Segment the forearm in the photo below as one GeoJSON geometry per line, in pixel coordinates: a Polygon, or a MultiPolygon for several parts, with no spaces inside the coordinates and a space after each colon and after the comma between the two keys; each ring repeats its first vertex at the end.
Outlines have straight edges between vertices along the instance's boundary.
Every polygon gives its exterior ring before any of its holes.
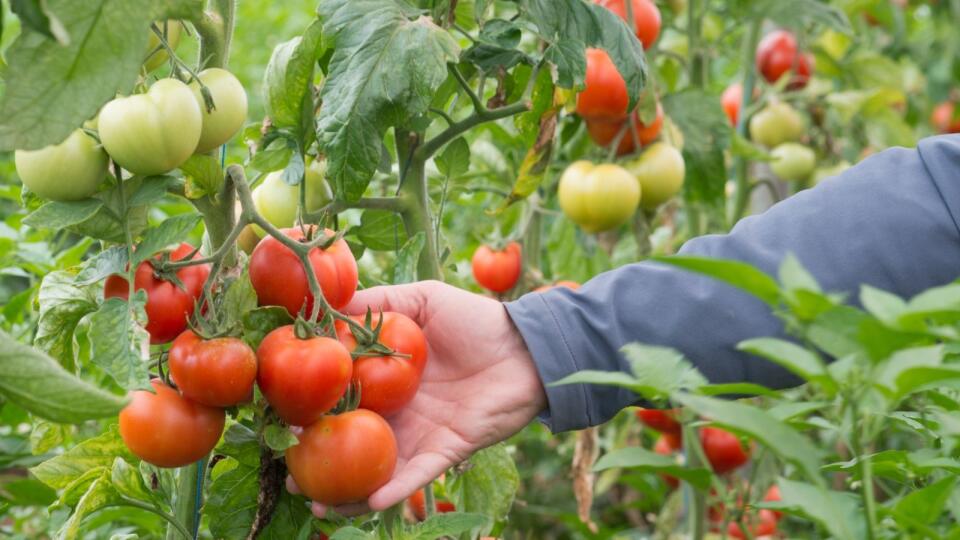
{"type": "MultiPolygon", "coordinates": [[[[686,243],[681,252],[749,262],[774,276],[786,253],[793,253],[828,291],[846,292],[855,301],[860,285],[864,283],[905,296],[954,280],[960,272],[960,234],[949,207],[960,200],[960,187],[954,180],[950,164],[960,163],[960,147],[950,139],[925,140],[918,151],[893,149],[870,159],[841,176],[781,203],[764,214],[743,220],[730,234],[699,238],[686,243]]],[[[561,289],[525,296],[507,308],[529,347],[544,381],[549,383],[578,370],[627,370],[620,348],[631,341],[669,346],[682,351],[711,382],[754,382],[777,388],[797,384],[797,379],[770,362],[738,352],[735,345],[747,338],[783,334],[782,324],[761,301],[716,280],[650,263],[639,263],[597,276],[577,292],[561,289]]],[[[574,385],[548,389],[550,427],[557,431],[599,424],[637,399],[630,392],[616,388],[574,385]]]]}

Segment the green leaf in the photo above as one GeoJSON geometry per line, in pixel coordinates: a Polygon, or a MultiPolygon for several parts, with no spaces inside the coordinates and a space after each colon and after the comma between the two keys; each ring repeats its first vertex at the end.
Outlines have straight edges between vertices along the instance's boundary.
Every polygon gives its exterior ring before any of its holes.
{"type": "Polygon", "coordinates": [[[637,383],[636,390],[639,394],[652,399],[656,399],[675,392],[681,389],[689,389],[698,388],[708,382],[683,355],[676,350],[664,347],[649,346],[633,343],[624,346],[621,350],[630,362],[632,371],[637,383]]]}
{"type": "Polygon", "coordinates": [[[103,201],[96,199],[87,199],[82,201],[62,202],[58,201],[48,202],[24,218],[23,223],[32,227],[53,230],[58,230],[81,223],[89,219],[100,210],[103,205],[103,201]]]}
{"type": "Polygon", "coordinates": [[[475,65],[483,72],[495,72],[499,67],[507,70],[522,62],[528,64],[532,63],[531,59],[521,51],[517,49],[522,35],[520,28],[511,22],[501,19],[490,19],[482,28],[476,40],[470,48],[463,53],[461,60],[475,65]]]}
{"type": "Polygon", "coordinates": [[[153,492],[147,487],[139,470],[130,465],[127,461],[118,456],[114,461],[111,470],[110,478],[115,489],[121,494],[130,498],[148,501],[154,498],[153,492]]]}
{"type": "Polygon", "coordinates": [[[268,424],[264,431],[264,439],[268,447],[277,452],[281,452],[299,443],[297,438],[288,428],[275,424],[268,424]]]}
{"type": "Polygon", "coordinates": [[[225,316],[224,324],[226,328],[242,327],[243,319],[246,313],[257,308],[258,303],[256,293],[249,278],[249,268],[245,267],[240,276],[228,282],[226,286],[226,291],[223,295],[223,302],[222,306],[225,316]]]}
{"type": "Polygon", "coordinates": [[[417,280],[417,265],[426,241],[425,234],[421,231],[407,241],[397,254],[393,275],[393,284],[411,283],[417,280]]]}
{"type": "Polygon", "coordinates": [[[217,448],[217,452],[221,454],[232,458],[244,466],[253,467],[259,467],[260,459],[260,449],[257,435],[253,430],[242,424],[235,422],[230,424],[225,431],[222,442],[217,448]]]}
{"type": "Polygon", "coordinates": [[[97,299],[101,288],[95,285],[79,286],[73,283],[74,276],[66,271],[55,271],[46,275],[41,283],[38,295],[39,311],[36,334],[34,340],[34,346],[60,361],[61,365],[72,367],[75,361],[74,342],[74,331],[83,317],[97,309],[97,299]]]}
{"type": "Polygon", "coordinates": [[[354,527],[344,527],[337,530],[330,538],[330,540],[377,540],[379,537],[373,533],[364,531],[354,527]]]}
{"type": "Polygon", "coordinates": [[[731,139],[731,144],[730,151],[733,156],[738,157],[742,157],[749,161],[768,162],[775,160],[766,150],[751,141],[736,133],[734,133],[731,139]]]}
{"type": "Polygon", "coordinates": [[[244,339],[250,346],[256,349],[265,336],[275,329],[281,326],[292,324],[293,320],[285,308],[274,306],[268,306],[250,310],[242,314],[242,320],[244,331],[244,339]]]}
{"type": "Polygon", "coordinates": [[[762,13],[781,26],[796,27],[808,22],[817,23],[831,28],[840,32],[847,33],[851,32],[850,22],[844,12],[835,7],[817,0],[792,0],[788,2],[783,2],[779,0],[761,0],[751,6],[756,13],[762,13]]]}
{"type": "Polygon", "coordinates": [[[65,427],[57,424],[40,420],[33,421],[33,428],[30,434],[30,440],[31,452],[35,455],[40,455],[44,454],[63,443],[65,434],[65,427]]]}
{"type": "Polygon", "coordinates": [[[740,402],[723,400],[680,392],[673,395],[672,400],[688,407],[698,414],[727,429],[754,439],[766,446],[776,454],[795,465],[814,482],[822,482],[819,471],[821,451],[806,438],[790,427],[759,408],[740,402]]]}
{"type": "Polygon", "coordinates": [[[933,524],[943,512],[946,504],[954,492],[958,480],[957,476],[947,476],[923,488],[910,492],[899,501],[894,508],[895,514],[906,516],[911,520],[915,520],[928,525],[933,524]]]}
{"type": "Polygon", "coordinates": [[[682,132],[684,141],[683,155],[686,166],[684,186],[684,197],[689,201],[695,201],[713,204],[723,199],[725,184],[727,180],[723,150],[729,146],[732,131],[729,126],[728,120],[715,97],[701,90],[690,89],[666,95],[662,101],[665,113],[682,132]]]}
{"type": "Polygon", "coordinates": [[[833,537],[844,540],[858,540],[866,537],[866,527],[863,510],[859,507],[857,497],[853,494],[828,490],[824,487],[784,479],[780,479],[777,483],[780,488],[782,501],[763,504],[768,508],[773,508],[813,520],[830,532],[833,537]]]}
{"type": "Polygon", "coordinates": [[[45,0],[11,0],[11,11],[17,15],[23,25],[34,31],[56,40],[62,46],[69,46],[70,36],[60,20],[47,8],[45,0]]]}
{"type": "Polygon", "coordinates": [[[630,28],[613,12],[597,4],[580,0],[531,0],[526,4],[527,9],[523,16],[536,26],[540,34],[549,44],[543,56],[557,67],[557,77],[559,85],[566,88],[581,87],[585,76],[585,48],[589,46],[601,48],[607,51],[626,84],[629,98],[628,110],[632,110],[638,102],[640,93],[646,84],[647,68],[642,46],[630,28]]]}
{"type": "Polygon", "coordinates": [[[362,212],[360,226],[356,231],[357,237],[367,248],[378,251],[392,251],[400,249],[407,241],[407,234],[402,220],[398,214],[388,210],[367,209],[362,212]]]}
{"type": "Polygon", "coordinates": [[[218,195],[224,181],[224,173],[219,159],[209,155],[201,154],[195,154],[179,167],[186,177],[185,188],[185,193],[188,199],[197,199],[207,195],[218,195]]]}
{"type": "Polygon", "coordinates": [[[148,259],[159,252],[186,239],[191,231],[199,224],[201,217],[199,213],[192,213],[173,216],[165,220],[156,227],[147,230],[142,241],[138,245],[133,255],[132,267],[138,265],[143,261],[148,259]]]}
{"type": "Polygon", "coordinates": [[[110,475],[105,471],[101,476],[94,480],[75,507],[70,517],[60,529],[58,538],[69,540],[80,538],[80,525],[84,518],[102,508],[122,501],[120,495],[111,483],[110,475]]]}
{"type": "Polygon", "coordinates": [[[110,468],[117,457],[133,460],[134,459],[120,437],[117,428],[113,426],[95,437],[83,441],[67,450],[62,454],[46,461],[30,469],[31,473],[44,483],[55,489],[62,489],[69,485],[89,471],[98,468],[110,468]]]}
{"type": "Polygon", "coordinates": [[[92,284],[98,282],[111,275],[124,275],[128,266],[128,251],[126,246],[113,246],[84,261],[76,276],[73,280],[73,284],[78,287],[92,284]]]}
{"type": "Polygon", "coordinates": [[[256,153],[250,163],[250,167],[262,172],[270,172],[282,169],[286,167],[294,153],[294,149],[285,143],[281,144],[271,144],[267,148],[256,153]]]}
{"type": "MultiPolygon", "coordinates": [[[[513,460],[504,444],[500,443],[477,452],[469,458],[469,467],[463,472],[454,472],[446,478],[447,495],[455,505],[458,511],[475,513],[491,517],[495,522],[506,519],[514,500],[515,495],[520,483],[519,473],[513,460]]],[[[482,534],[490,533],[489,528],[482,531],[482,534]]],[[[484,525],[480,523],[470,528],[484,525]]],[[[452,530],[446,534],[454,534],[452,530]]]]}
{"type": "Polygon", "coordinates": [[[837,386],[827,371],[824,363],[816,353],[788,341],[774,338],[758,338],[742,342],[738,345],[738,349],[767,359],[780,365],[804,379],[818,384],[828,391],[833,392],[837,386]]]}
{"type": "Polygon", "coordinates": [[[101,105],[118,94],[125,94],[130,91],[138,75],[154,13],[149,0],[47,0],[47,11],[65,24],[71,42],[64,47],[40,33],[28,31],[22,33],[6,52],[9,72],[18,76],[7,78],[5,91],[0,104],[0,149],[36,149],[61,142],[87,119],[93,116],[101,105]]]}
{"type": "Polygon", "coordinates": [[[217,464],[213,472],[213,477],[204,506],[204,512],[209,518],[209,529],[213,538],[228,540],[247,538],[256,509],[258,488],[258,468],[239,465],[219,475],[217,470],[230,464],[233,458],[228,458],[217,464]]]}
{"type": "Polygon", "coordinates": [[[135,293],[130,303],[121,298],[108,298],[90,318],[89,338],[91,345],[91,362],[103,369],[120,387],[130,390],[141,388],[149,388],[149,377],[148,367],[150,338],[145,328],[147,319],[145,311],[146,293],[141,289],[135,293]]]}
{"type": "Polygon", "coordinates": [[[409,534],[410,540],[432,540],[443,537],[456,536],[460,534],[486,526],[490,523],[490,517],[477,513],[465,513],[457,512],[445,514],[435,514],[423,522],[410,527],[409,534]]]}
{"type": "Polygon", "coordinates": [[[609,452],[601,457],[594,466],[593,470],[598,472],[614,468],[628,468],[646,472],[659,472],[675,476],[689,483],[699,489],[705,489],[710,486],[712,475],[709,470],[702,468],[688,468],[680,464],[670,456],[661,455],[639,447],[629,447],[609,452]]]}
{"type": "Polygon", "coordinates": [[[784,288],[791,290],[795,290],[799,289],[813,292],[820,293],[821,289],[819,285],[810,273],[802,266],[800,262],[792,253],[788,253],[780,267],[779,272],[779,279],[784,288]]]}
{"type": "Polygon", "coordinates": [[[335,45],[322,93],[323,105],[317,123],[318,140],[328,159],[330,174],[337,196],[353,202],[361,197],[380,160],[382,137],[387,128],[426,112],[435,92],[447,77],[447,62],[457,62],[459,48],[452,36],[426,17],[420,16],[408,4],[394,0],[321,0],[317,10],[323,23],[324,40],[335,45]]]}
{"type": "Polygon", "coordinates": [[[471,153],[469,145],[463,137],[458,137],[446,145],[441,153],[436,157],[435,162],[437,167],[441,174],[447,177],[455,177],[463,175],[469,170],[470,164],[471,153]]]}
{"type": "Polygon", "coordinates": [[[161,199],[167,194],[167,190],[176,185],[180,180],[172,176],[152,176],[143,179],[138,188],[131,183],[130,188],[133,189],[132,194],[128,194],[128,206],[134,207],[153,204],[161,199]]]}
{"type": "Polygon", "coordinates": [[[318,21],[314,21],[304,34],[276,46],[265,71],[263,83],[264,101],[268,115],[275,126],[297,128],[301,127],[302,119],[306,116],[312,118],[313,104],[309,86],[313,83],[316,60],[320,52],[322,24],[318,21]]]}
{"type": "Polygon", "coordinates": [[[739,261],[715,259],[696,256],[676,255],[674,256],[657,256],[650,258],[655,261],[712,277],[745,291],[753,295],[772,306],[777,304],[779,296],[779,288],[777,282],[768,275],[748,264],[739,261]]]}
{"type": "Polygon", "coordinates": [[[946,385],[951,381],[960,380],[960,365],[952,364],[943,364],[944,351],[941,345],[936,346],[912,348],[898,351],[880,366],[876,378],[876,383],[893,399],[898,400],[910,394],[933,387],[946,385]]]}
{"type": "Polygon", "coordinates": [[[864,284],[861,288],[860,301],[866,310],[886,325],[892,328],[899,328],[898,322],[901,315],[906,309],[906,303],[900,298],[893,294],[864,284]]]}
{"type": "Polygon", "coordinates": [[[0,395],[36,416],[59,423],[77,423],[87,420],[113,416],[124,406],[125,400],[95,387],[67,372],[53,359],[41,352],[18,342],[5,333],[0,332],[0,395]]]}

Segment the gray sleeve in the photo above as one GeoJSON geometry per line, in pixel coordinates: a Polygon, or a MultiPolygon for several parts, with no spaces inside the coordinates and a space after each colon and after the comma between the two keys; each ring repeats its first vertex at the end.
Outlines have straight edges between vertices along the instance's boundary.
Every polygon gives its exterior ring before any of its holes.
{"type": "MultiPolygon", "coordinates": [[[[828,292],[847,292],[855,300],[861,283],[908,297],[928,288],[950,282],[960,276],[960,230],[955,219],[960,213],[960,135],[924,139],[916,149],[891,149],[872,156],[838,176],[783,201],[762,214],[741,220],[729,234],[699,237],[684,244],[681,253],[745,261],[774,276],[785,255],[792,252],[828,292]]],[[[799,384],[797,379],[774,363],[736,351],[736,344],[748,338],[783,335],[782,324],[761,301],[718,281],[654,263],[637,263],[598,275],[577,291],[560,288],[529,294],[505,306],[529,348],[545,385],[580,370],[627,370],[624,357],[619,351],[624,344],[635,342],[673,347],[684,353],[712,383],[753,382],[777,389],[799,384]]],[[[613,387],[571,385],[547,388],[548,408],[541,417],[554,432],[600,424],[638,400],[631,392],[613,387]]]]}

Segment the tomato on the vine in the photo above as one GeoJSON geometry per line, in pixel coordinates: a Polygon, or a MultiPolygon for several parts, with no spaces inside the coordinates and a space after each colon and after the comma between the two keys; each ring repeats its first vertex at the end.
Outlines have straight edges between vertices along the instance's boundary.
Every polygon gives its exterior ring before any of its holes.
{"type": "Polygon", "coordinates": [[[643,208],[652,210],[673,198],[682,189],[686,171],[685,162],[682,154],[679,150],[664,142],[657,142],[645,149],[639,157],[625,164],[625,168],[635,176],[640,184],[642,196],[640,203],[643,208]]]}
{"type": "Polygon", "coordinates": [[[749,127],[750,136],[753,141],[769,148],[773,148],[785,142],[795,142],[800,140],[804,133],[805,128],[802,116],[792,107],[788,104],[783,102],[773,102],[755,114],[750,120],[749,127]]]}
{"type": "MultiPolygon", "coordinates": [[[[663,432],[657,439],[653,448],[654,452],[660,455],[669,456],[673,456],[676,452],[682,448],[682,441],[681,436],[677,433],[663,432]]],[[[668,486],[674,489],[679,486],[679,479],[673,475],[663,473],[659,474],[668,486]]]]}
{"type": "Polygon", "coordinates": [[[210,406],[229,407],[248,401],[252,398],[257,369],[257,359],[253,350],[241,339],[234,337],[220,337],[207,340],[200,337],[193,330],[186,330],[174,340],[168,352],[168,362],[171,378],[183,395],[199,403],[210,406]]]}
{"type": "MultiPolygon", "coordinates": [[[[183,288],[157,274],[153,261],[148,259],[139,264],[134,275],[134,290],[146,290],[147,300],[145,308],[148,320],[146,327],[154,344],[170,342],[186,329],[189,318],[194,312],[196,302],[201,296],[204,283],[209,275],[210,269],[208,264],[200,264],[181,268],[176,271],[176,276],[182,284],[183,288]]],[[[104,298],[128,298],[129,288],[128,280],[118,275],[111,275],[106,280],[104,288],[104,298]]],[[[194,252],[193,245],[182,243],[170,253],[169,261],[181,261],[194,252]]],[[[192,258],[199,258],[199,254],[195,254],[192,258]]]]}
{"type": "Polygon", "coordinates": [[[116,98],[104,105],[99,115],[98,124],[99,135],[104,148],[111,157],[125,169],[138,175],[155,175],[168,172],[180,166],[193,154],[200,139],[203,121],[201,108],[189,86],[176,79],[166,78],[154,83],[145,94],[116,98]]]}
{"type": "MultiPolygon", "coordinates": [[[[255,188],[252,193],[253,202],[258,212],[268,221],[276,227],[290,227],[295,226],[299,204],[300,185],[289,185],[283,179],[283,171],[275,171],[268,174],[260,185],[255,188]]],[[[326,163],[324,159],[317,159],[305,168],[306,210],[310,212],[319,210],[333,199],[331,187],[324,178],[326,170],[326,163]]],[[[259,235],[264,233],[259,227],[254,225],[254,229],[259,235]]]]}
{"type": "Polygon", "coordinates": [[[246,120],[248,105],[246,92],[239,80],[230,72],[221,68],[210,68],[198,73],[199,83],[196,79],[189,85],[202,111],[202,125],[200,138],[195,150],[196,154],[208,152],[228,142],[243,126],[246,120]],[[207,87],[214,102],[214,109],[208,112],[201,90],[200,82],[207,87]]]}
{"type": "Polygon", "coordinates": [[[587,232],[594,233],[616,228],[628,220],[635,212],[641,199],[641,188],[636,178],[622,167],[612,164],[595,165],[587,161],[577,161],[570,165],[561,176],[558,189],[560,206],[564,214],[587,232]]]}
{"type": "Polygon", "coordinates": [[[739,438],[733,433],[717,427],[708,426],[701,429],[700,434],[701,443],[704,453],[712,468],[717,474],[723,474],[736,469],[743,465],[749,460],[750,454],[749,448],[744,448],[739,438]]]}
{"type": "Polygon", "coordinates": [[[662,433],[677,434],[681,432],[682,426],[676,419],[677,409],[665,409],[667,410],[638,408],[635,413],[637,418],[648,427],[654,430],[662,433]]]}
{"type": "MultiPolygon", "coordinates": [[[[151,27],[147,31],[148,35],[148,39],[143,67],[147,73],[149,73],[160,67],[169,57],[166,48],[161,46],[160,38],[156,34],[151,27]]],[[[165,35],[166,40],[171,49],[176,49],[180,41],[182,24],[178,21],[172,20],[167,21],[159,21],[155,23],[161,33],[165,35]]]]}
{"type": "Polygon", "coordinates": [[[473,255],[471,263],[473,275],[478,284],[491,291],[499,293],[505,292],[513,288],[521,275],[522,267],[522,255],[521,246],[516,242],[510,242],[503,250],[497,250],[485,245],[479,246],[473,255]]]}
{"type": "Polygon", "coordinates": [[[328,506],[333,506],[363,501],[390,480],[396,465],[397,455],[397,443],[392,430],[385,420],[374,412],[362,408],[341,414],[322,416],[318,421],[307,427],[298,436],[299,443],[286,450],[286,462],[290,473],[302,492],[312,500],[328,506]]]}
{"type": "MultiPolygon", "coordinates": [[[[354,360],[352,380],[359,385],[360,397],[359,407],[386,416],[396,413],[413,399],[419,387],[421,376],[427,361],[427,342],[422,330],[412,319],[400,313],[383,312],[378,338],[380,343],[394,351],[398,355],[365,354],[354,360]]],[[[348,326],[344,321],[337,321],[336,326],[338,338],[350,352],[354,352],[359,344],[348,326]]],[[[379,315],[373,315],[374,327],[380,320],[379,315]]],[[[353,319],[362,324],[365,317],[357,316],[353,319]]]]}
{"type": "MultiPolygon", "coordinates": [[[[661,29],[661,16],[659,10],[652,0],[631,0],[635,33],[645,49],[649,49],[656,41],[661,29]]],[[[594,2],[608,9],[616,14],[629,25],[627,5],[625,0],[594,0],[594,2]]]]}
{"type": "MultiPolygon", "coordinates": [[[[739,120],[739,114],[743,96],[743,88],[741,83],[737,82],[730,85],[725,89],[721,96],[721,104],[732,126],[736,127],[739,120]]],[[[753,98],[755,99],[760,96],[756,86],[753,90],[753,98]]]]}
{"type": "Polygon", "coordinates": [[[930,123],[938,133],[944,134],[951,133],[956,133],[960,132],[960,117],[955,116],[955,104],[951,101],[946,101],[937,105],[932,111],[930,117],[930,123]]]}
{"type": "MultiPolygon", "coordinates": [[[[292,316],[296,316],[302,308],[308,316],[312,309],[314,300],[304,266],[294,251],[272,236],[267,236],[258,243],[251,256],[249,266],[249,275],[260,305],[273,305],[285,307],[292,316]]],[[[333,309],[339,309],[348,303],[355,293],[358,283],[358,270],[356,261],[345,240],[340,238],[324,249],[318,247],[311,250],[308,256],[324,297],[333,309]]],[[[304,241],[304,231],[298,227],[281,230],[286,236],[296,241],[304,241]]],[[[325,230],[326,234],[335,234],[330,230],[325,230]]],[[[316,228],[311,228],[318,235],[316,228]]]]}
{"type": "Polygon", "coordinates": [[[38,150],[16,150],[14,157],[16,170],[22,182],[29,190],[46,199],[58,201],[70,201],[83,199],[93,195],[106,175],[108,164],[108,156],[98,145],[95,140],[81,129],[77,129],[59,144],[48,146],[38,150]]]}
{"type": "Polygon", "coordinates": [[[315,422],[336,405],[349,386],[353,367],[353,361],[349,352],[338,340],[327,337],[310,337],[304,340],[297,337],[294,325],[287,325],[275,329],[266,336],[258,347],[256,355],[259,362],[256,379],[259,388],[279,417],[289,424],[297,426],[307,426],[315,422]]]}
{"type": "MultiPolygon", "coordinates": [[[[427,517],[426,512],[425,493],[423,487],[408,498],[407,503],[411,510],[417,520],[422,521],[427,517]]],[[[455,512],[456,508],[454,504],[448,501],[435,500],[435,513],[446,513],[455,512]]]]}
{"type": "Polygon", "coordinates": [[[151,383],[155,393],[145,390],[132,391],[130,403],[119,413],[119,429],[121,437],[131,452],[145,461],[160,467],[181,467],[197,461],[207,455],[217,444],[224,428],[225,414],[223,409],[200,404],[180,395],[177,391],[155,378],[151,383]]]}
{"type": "Polygon", "coordinates": [[[649,125],[643,123],[640,119],[639,112],[635,111],[632,116],[634,124],[631,124],[629,119],[609,120],[601,118],[585,120],[589,136],[599,146],[608,146],[623,132],[617,147],[616,155],[621,156],[633,152],[636,147],[635,139],[639,140],[642,147],[656,140],[662,130],[664,115],[661,105],[657,102],[656,109],[656,115],[649,125]]]}
{"type": "Polygon", "coordinates": [[[770,164],[772,172],[784,180],[799,182],[807,180],[813,172],[816,166],[816,155],[812,149],[799,143],[788,142],[780,145],[772,150],[771,155],[774,159],[770,164]]]}
{"type": "Polygon", "coordinates": [[[777,30],[766,35],[758,45],[756,53],[756,67],[768,82],[775,83],[787,72],[791,73],[789,81],[786,88],[791,90],[803,88],[807,85],[813,68],[813,57],[807,53],[801,53],[798,49],[797,41],[793,34],[784,30],[777,30]]]}
{"type": "MultiPolygon", "coordinates": [[[[775,534],[777,530],[777,519],[774,513],[767,509],[760,509],[758,513],[754,515],[748,513],[744,516],[744,520],[750,533],[750,538],[756,538],[775,534]]],[[[734,522],[730,522],[727,529],[727,533],[731,538],[740,539],[744,539],[748,537],[738,523],[734,522]]]]}
{"type": "Polygon", "coordinates": [[[577,96],[576,103],[576,113],[586,119],[605,119],[609,121],[621,121],[626,116],[629,99],[625,82],[609,55],[603,49],[590,49],[586,50],[586,70],[584,88],[577,96]]]}

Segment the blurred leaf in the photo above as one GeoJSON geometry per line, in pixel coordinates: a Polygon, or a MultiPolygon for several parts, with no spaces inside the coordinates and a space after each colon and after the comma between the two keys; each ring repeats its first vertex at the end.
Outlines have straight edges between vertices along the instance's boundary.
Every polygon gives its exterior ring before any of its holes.
{"type": "Polygon", "coordinates": [[[745,291],[755,296],[770,305],[776,305],[779,297],[779,288],[777,282],[768,275],[748,264],[739,261],[714,259],[703,257],[683,255],[673,256],[653,256],[651,260],[709,276],[745,291]]]}
{"type": "Polygon", "coordinates": [[[767,359],[780,365],[804,379],[816,383],[826,391],[831,393],[836,390],[836,384],[826,370],[824,363],[816,353],[788,341],[774,338],[758,338],[739,343],[738,349],[767,359]]]}
{"type": "Polygon", "coordinates": [[[816,0],[792,0],[788,3],[777,0],[760,0],[750,4],[756,13],[762,13],[781,26],[790,27],[797,27],[807,22],[819,23],[840,32],[851,33],[850,23],[845,14],[837,8],[829,4],[816,0]]]}
{"type": "Polygon", "coordinates": [[[61,425],[40,420],[33,421],[33,427],[30,434],[30,440],[31,452],[35,455],[42,455],[63,443],[66,430],[61,425]]]}
{"type": "Polygon", "coordinates": [[[906,494],[894,507],[894,513],[906,517],[911,521],[915,520],[927,525],[933,524],[943,512],[946,504],[955,491],[958,478],[954,476],[948,476],[922,488],[906,494]]]}
{"type": "Polygon", "coordinates": [[[599,459],[594,467],[593,471],[601,471],[613,468],[629,468],[645,472],[657,472],[672,475],[685,481],[697,488],[703,490],[710,486],[712,475],[709,470],[702,468],[689,468],[680,464],[672,457],[658,454],[640,447],[629,447],[609,452],[599,459]]]}
{"type": "Polygon", "coordinates": [[[727,179],[723,150],[729,146],[732,132],[727,118],[716,97],[701,90],[689,89],[665,96],[662,101],[665,113],[683,134],[683,153],[686,169],[684,185],[684,195],[687,200],[714,203],[724,198],[724,187],[727,179]]]}
{"type": "Polygon", "coordinates": [[[865,538],[866,528],[863,511],[858,504],[858,499],[854,494],[833,491],[817,486],[780,478],[777,483],[780,488],[782,501],[765,503],[765,507],[778,509],[788,513],[802,516],[815,521],[829,532],[833,537],[844,540],[857,540],[865,538]]]}
{"type": "Polygon", "coordinates": [[[31,30],[38,32],[56,40],[62,46],[69,46],[70,36],[63,24],[46,6],[46,0],[11,0],[11,11],[17,15],[23,25],[31,30]]]}

